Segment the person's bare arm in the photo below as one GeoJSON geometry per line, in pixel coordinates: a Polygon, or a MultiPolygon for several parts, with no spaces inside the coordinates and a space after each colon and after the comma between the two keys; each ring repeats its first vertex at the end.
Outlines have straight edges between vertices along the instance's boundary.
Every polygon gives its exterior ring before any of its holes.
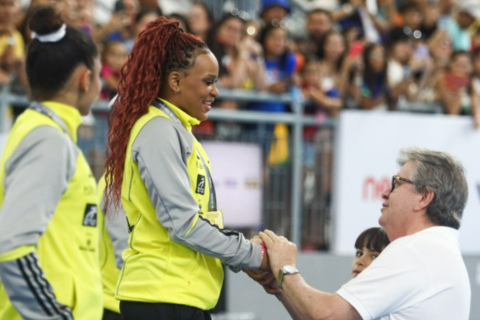
{"type": "MultiPolygon", "coordinates": [[[[299,273],[294,275],[288,275],[284,276],[282,284],[283,290],[295,310],[305,319],[326,320],[363,320],[358,313],[349,303],[337,294],[331,294],[317,290],[307,284],[299,273]]],[[[271,231],[267,230],[264,232],[260,232],[260,236],[266,246],[269,258],[271,270],[274,275],[278,275],[280,268],[285,265],[296,265],[296,245],[290,242],[285,238],[277,235],[271,231]]]]}

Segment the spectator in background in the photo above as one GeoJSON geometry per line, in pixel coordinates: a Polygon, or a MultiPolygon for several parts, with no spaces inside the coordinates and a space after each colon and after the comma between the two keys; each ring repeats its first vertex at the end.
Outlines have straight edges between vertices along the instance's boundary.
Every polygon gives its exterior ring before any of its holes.
{"type": "Polygon", "coordinates": [[[264,25],[272,24],[277,24],[277,25],[281,22],[286,19],[287,15],[291,12],[291,5],[289,0],[262,0],[260,16],[262,20],[264,25]]]}
{"type": "Polygon", "coordinates": [[[360,37],[364,39],[368,42],[372,42],[377,43],[381,41],[381,35],[389,31],[389,23],[378,16],[378,8],[376,2],[373,1],[367,5],[367,0],[341,0],[342,4],[338,10],[332,13],[333,21],[337,22],[342,29],[348,29],[354,27],[360,32],[360,37]]]}
{"type": "Polygon", "coordinates": [[[438,95],[440,98],[445,113],[451,115],[471,115],[473,118],[474,126],[477,130],[480,126],[480,113],[478,99],[478,93],[473,81],[471,80],[472,70],[473,72],[472,59],[470,53],[466,51],[457,51],[452,56],[448,70],[444,75],[438,86],[438,95]]]}
{"type": "Polygon", "coordinates": [[[408,97],[412,95],[410,90],[413,80],[411,76],[410,61],[412,60],[414,48],[411,38],[404,32],[403,28],[399,27],[394,29],[393,29],[389,36],[389,40],[387,44],[388,57],[387,78],[388,87],[390,88],[390,96],[392,100],[392,104],[389,108],[396,108],[398,103],[405,104],[408,97]]]}
{"type": "Polygon", "coordinates": [[[416,2],[410,0],[410,1],[405,2],[399,7],[399,11],[402,23],[402,25],[407,33],[412,34],[416,39],[420,39],[422,36],[421,29],[424,19],[422,11],[422,7],[416,2]]]}
{"type": "MultiPolygon", "coordinates": [[[[348,81],[347,83],[348,75],[356,63],[361,60],[360,56],[346,56],[346,45],[344,37],[339,33],[335,31],[331,31],[325,35],[320,43],[317,55],[319,60],[319,64],[321,77],[321,89],[328,97],[335,98],[343,98],[347,90],[348,81]]],[[[337,109],[332,109],[330,116],[335,116],[338,111],[337,109]]]]}
{"type": "Polygon", "coordinates": [[[440,8],[437,0],[428,0],[425,6],[425,10],[423,16],[423,22],[420,30],[422,33],[422,38],[427,40],[431,38],[438,29],[437,27],[439,23],[440,15],[440,8]]]}
{"type": "MultiPolygon", "coordinates": [[[[296,59],[294,54],[288,49],[287,40],[287,33],[286,29],[279,26],[274,26],[270,24],[263,29],[260,34],[259,41],[263,49],[263,56],[265,68],[265,77],[262,86],[266,90],[273,93],[280,94],[288,92],[294,84],[294,74],[296,66],[296,59]]],[[[249,109],[257,111],[272,112],[283,112],[287,111],[287,106],[283,103],[276,103],[270,102],[268,103],[252,103],[248,105],[249,109]]]]}
{"type": "Polygon", "coordinates": [[[211,28],[214,23],[214,18],[213,14],[209,8],[203,3],[195,3],[192,7],[188,16],[189,23],[192,33],[199,37],[204,41],[207,41],[207,36],[211,28]]]}
{"type": "Polygon", "coordinates": [[[362,109],[367,110],[379,109],[386,110],[387,108],[388,92],[387,81],[387,59],[385,50],[383,46],[378,44],[368,44],[363,53],[363,60],[364,68],[360,88],[359,86],[360,94],[360,105],[362,109]]]}
{"type": "Polygon", "coordinates": [[[314,9],[306,14],[306,22],[305,27],[307,32],[308,38],[307,49],[306,55],[309,56],[316,54],[318,51],[318,45],[324,35],[333,30],[333,24],[332,20],[331,15],[328,11],[321,9],[314,9]]]}
{"type": "Polygon", "coordinates": [[[104,26],[95,28],[92,33],[92,37],[97,44],[102,44],[109,41],[119,41],[125,44],[128,52],[130,52],[135,38],[134,29],[133,27],[136,15],[139,13],[140,7],[138,0],[117,0],[115,3],[110,21],[104,26]]]}
{"type": "Polygon", "coordinates": [[[116,41],[111,41],[106,44],[103,50],[102,57],[102,63],[101,78],[103,82],[103,87],[101,93],[101,100],[109,100],[113,98],[117,93],[117,89],[121,74],[120,75],[120,71],[126,61],[128,54],[125,46],[122,42],[116,41]]]}
{"type": "Polygon", "coordinates": [[[0,0],[0,84],[9,84],[12,80],[12,76],[18,76],[22,83],[24,88],[28,88],[28,82],[26,78],[25,67],[25,52],[24,43],[21,35],[15,28],[14,20],[19,11],[20,7],[19,0],[0,0]]]}
{"type": "Polygon", "coordinates": [[[472,45],[472,40],[471,35],[469,29],[476,20],[480,19],[480,2],[476,0],[463,0],[458,2],[458,12],[452,17],[451,17],[445,21],[447,31],[452,41],[454,51],[471,51],[472,45]]]}

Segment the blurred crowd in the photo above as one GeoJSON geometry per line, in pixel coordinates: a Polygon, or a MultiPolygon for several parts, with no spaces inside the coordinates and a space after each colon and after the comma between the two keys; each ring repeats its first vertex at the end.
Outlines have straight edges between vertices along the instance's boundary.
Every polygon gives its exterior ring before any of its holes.
{"type": "MultiPolygon", "coordinates": [[[[170,13],[166,16],[179,22],[184,30],[197,35],[207,43],[217,58],[220,66],[219,87],[237,89],[265,91],[277,94],[300,90],[306,103],[305,112],[314,115],[319,119],[336,116],[341,109],[436,111],[441,110],[446,114],[471,116],[475,127],[480,127],[478,99],[480,92],[480,0],[325,0],[307,1],[309,9],[302,20],[290,21],[294,5],[287,0],[261,0],[258,4],[258,16],[253,18],[234,7],[218,19],[214,18],[208,1],[134,0],[119,0],[114,2],[107,22],[99,23],[94,17],[96,3],[92,0],[33,0],[23,9],[20,0],[0,0],[0,84],[10,84],[12,88],[28,94],[28,86],[24,69],[25,49],[32,37],[26,23],[34,7],[49,3],[61,11],[65,21],[91,35],[101,49],[103,89],[100,99],[107,100],[115,95],[121,69],[139,34],[149,22],[160,16],[169,2],[182,2],[189,8],[186,14],[170,13]],[[291,32],[292,22],[301,32],[291,32]]],[[[218,100],[216,107],[228,109],[243,109],[270,112],[290,112],[290,107],[283,103],[240,103],[226,99],[218,100]]],[[[226,123],[225,135],[235,134],[235,126],[226,123]]],[[[207,122],[197,130],[206,132],[215,128],[207,122]]]]}

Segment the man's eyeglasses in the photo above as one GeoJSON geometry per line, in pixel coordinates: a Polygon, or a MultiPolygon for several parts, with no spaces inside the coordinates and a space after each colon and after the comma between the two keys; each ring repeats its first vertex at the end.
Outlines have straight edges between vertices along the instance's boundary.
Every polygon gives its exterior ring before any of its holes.
{"type": "Polygon", "coordinates": [[[394,175],[392,178],[391,187],[391,191],[389,192],[393,192],[395,188],[396,184],[397,181],[401,181],[407,183],[413,184],[415,183],[411,180],[404,178],[401,177],[397,175],[394,175]]]}

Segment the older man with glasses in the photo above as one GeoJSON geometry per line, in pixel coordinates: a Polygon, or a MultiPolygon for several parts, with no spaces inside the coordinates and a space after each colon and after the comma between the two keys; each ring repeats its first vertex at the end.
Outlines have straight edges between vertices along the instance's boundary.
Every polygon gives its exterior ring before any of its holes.
{"type": "MultiPolygon", "coordinates": [[[[469,320],[471,290],[467,271],[459,249],[459,229],[468,194],[468,188],[463,166],[446,153],[420,149],[402,149],[398,161],[401,167],[397,174],[393,176],[391,189],[385,190],[382,195],[383,201],[379,222],[384,228],[389,238],[392,242],[370,266],[356,278],[343,285],[336,293],[332,294],[316,290],[307,284],[296,268],[296,246],[283,237],[278,236],[268,230],[260,235],[266,246],[272,271],[288,299],[287,306],[296,312],[294,319],[336,319],[347,320],[352,319],[413,320],[424,319],[447,320],[469,320]]],[[[262,283],[266,286],[273,286],[273,283],[262,283]]]]}

